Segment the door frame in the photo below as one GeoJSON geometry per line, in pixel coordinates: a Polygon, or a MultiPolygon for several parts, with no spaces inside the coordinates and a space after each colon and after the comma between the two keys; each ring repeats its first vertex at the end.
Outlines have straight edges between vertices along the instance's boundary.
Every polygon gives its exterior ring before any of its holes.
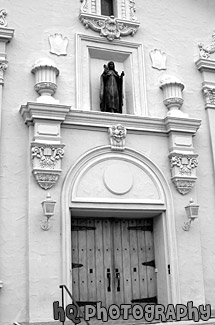
{"type": "Polygon", "coordinates": [[[167,304],[168,303],[176,304],[181,302],[180,295],[178,260],[175,223],[173,199],[169,185],[164,175],[155,163],[138,151],[128,148],[122,154],[117,152],[113,153],[109,146],[102,146],[90,150],[80,157],[75,164],[71,166],[64,180],[61,195],[61,210],[62,260],[62,276],[61,281],[71,289],[72,277],[71,267],[72,263],[71,256],[71,211],[76,216],[80,215],[85,216],[93,215],[102,213],[103,216],[118,212],[118,216],[123,215],[139,217],[146,217],[150,216],[155,218],[155,233],[160,235],[155,241],[155,251],[157,249],[157,255],[162,254],[165,261],[165,266],[171,265],[171,275],[165,274],[165,288],[162,288],[159,280],[157,284],[158,292],[158,299],[159,303],[167,304]],[[125,201],[113,201],[104,199],[98,202],[90,200],[78,201],[75,200],[75,192],[78,181],[82,175],[86,172],[87,168],[94,166],[100,161],[110,157],[119,159],[130,162],[141,168],[147,168],[150,172],[150,176],[159,188],[162,200],[158,202],[143,201],[141,203],[133,201],[131,205],[125,201]],[[162,301],[161,296],[166,296],[166,301],[162,301]],[[161,241],[164,247],[161,253],[161,241]]]}

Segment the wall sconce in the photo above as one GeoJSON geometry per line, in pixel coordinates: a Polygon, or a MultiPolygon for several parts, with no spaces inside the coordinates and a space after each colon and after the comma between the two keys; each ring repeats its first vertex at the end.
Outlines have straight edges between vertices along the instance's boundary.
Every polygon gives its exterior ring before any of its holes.
{"type": "Polygon", "coordinates": [[[49,218],[53,216],[54,214],[55,205],[56,201],[52,200],[50,194],[48,193],[45,200],[41,202],[41,204],[43,209],[43,213],[46,219],[47,220],[42,221],[41,224],[41,228],[46,231],[50,229],[49,218]]]}
{"type": "Polygon", "coordinates": [[[199,217],[198,216],[199,205],[195,204],[194,203],[194,202],[191,198],[189,203],[185,208],[186,213],[188,220],[189,221],[186,221],[182,227],[184,231],[189,231],[191,226],[191,222],[195,220],[195,219],[199,217]]]}

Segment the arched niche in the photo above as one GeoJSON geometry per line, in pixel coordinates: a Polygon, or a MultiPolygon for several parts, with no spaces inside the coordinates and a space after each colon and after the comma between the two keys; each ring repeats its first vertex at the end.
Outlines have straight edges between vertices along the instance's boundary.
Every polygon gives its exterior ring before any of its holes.
{"type": "Polygon", "coordinates": [[[112,217],[117,216],[141,218],[150,217],[154,217],[154,238],[156,266],[158,268],[157,279],[158,299],[159,303],[166,304],[171,303],[175,304],[180,302],[179,278],[177,256],[177,249],[173,203],[170,189],[165,177],[158,167],[148,158],[142,154],[132,149],[126,148],[124,152],[115,152],[111,151],[110,146],[101,146],[93,149],[87,152],[79,158],[77,162],[70,168],[66,176],[63,184],[61,201],[62,207],[62,280],[71,290],[72,277],[71,272],[72,261],[71,256],[71,216],[104,216],[112,217]],[[171,273],[167,273],[170,265],[171,273]]]}

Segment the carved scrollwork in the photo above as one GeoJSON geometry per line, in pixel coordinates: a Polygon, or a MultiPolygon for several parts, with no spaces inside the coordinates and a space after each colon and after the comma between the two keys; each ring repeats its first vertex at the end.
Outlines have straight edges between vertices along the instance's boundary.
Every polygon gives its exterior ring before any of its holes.
{"type": "Polygon", "coordinates": [[[53,95],[55,93],[57,89],[57,85],[55,83],[49,82],[41,82],[36,84],[35,84],[34,88],[36,92],[37,91],[39,94],[41,90],[45,89],[49,89],[53,95]]]}
{"type": "Polygon", "coordinates": [[[215,88],[204,88],[203,91],[203,93],[205,97],[206,104],[210,104],[215,105],[215,88]]]}
{"type": "Polygon", "coordinates": [[[4,84],[4,73],[6,70],[8,66],[6,62],[2,62],[1,64],[0,62],[0,84],[4,84]]]}
{"type": "Polygon", "coordinates": [[[31,154],[33,166],[33,174],[37,182],[40,187],[46,190],[51,188],[58,180],[59,176],[61,172],[61,163],[63,156],[64,158],[64,153],[63,144],[46,144],[32,143],[31,154]]]}
{"type": "Polygon", "coordinates": [[[7,15],[7,11],[5,9],[1,9],[0,12],[0,27],[6,27],[7,25],[6,17],[7,15]]]}
{"type": "Polygon", "coordinates": [[[196,168],[198,164],[198,161],[196,156],[182,155],[174,155],[170,157],[170,167],[172,168],[175,166],[179,167],[178,168],[180,176],[181,175],[191,176],[192,172],[192,169],[196,168]]]}
{"type": "Polygon", "coordinates": [[[130,20],[134,21],[138,20],[137,19],[135,15],[136,9],[135,3],[135,0],[129,0],[130,17],[130,20]]]}
{"type": "Polygon", "coordinates": [[[203,43],[199,43],[198,45],[200,52],[200,54],[199,52],[201,58],[205,59],[209,59],[210,58],[210,54],[211,54],[215,53],[215,31],[213,31],[212,36],[212,41],[210,45],[209,46],[205,46],[203,43]]]}
{"type": "Polygon", "coordinates": [[[80,11],[83,13],[87,13],[88,11],[88,4],[87,0],[80,0],[82,4],[81,3],[81,7],[80,11]]]}
{"type": "Polygon", "coordinates": [[[195,171],[198,164],[197,154],[189,154],[171,153],[169,156],[170,166],[172,178],[171,177],[172,181],[179,193],[183,195],[188,193],[193,187],[197,178],[196,175],[196,171],[195,171]]]}
{"type": "Polygon", "coordinates": [[[125,146],[125,140],[127,132],[126,128],[120,124],[116,124],[118,125],[111,126],[108,130],[108,131],[110,138],[111,148],[112,150],[116,150],[120,151],[124,150],[125,146]]]}
{"type": "Polygon", "coordinates": [[[137,26],[131,23],[128,23],[120,21],[113,16],[107,17],[108,18],[96,17],[94,16],[81,14],[80,19],[83,24],[86,28],[90,28],[95,31],[100,33],[100,35],[106,37],[109,41],[113,41],[114,39],[118,39],[122,36],[126,36],[129,35],[133,36],[137,31],[137,26]]]}
{"type": "Polygon", "coordinates": [[[56,148],[55,146],[47,145],[43,145],[39,146],[36,146],[32,147],[32,159],[36,158],[39,160],[39,164],[42,169],[54,169],[56,164],[58,160],[62,159],[64,155],[64,150],[61,148],[56,148]]]}

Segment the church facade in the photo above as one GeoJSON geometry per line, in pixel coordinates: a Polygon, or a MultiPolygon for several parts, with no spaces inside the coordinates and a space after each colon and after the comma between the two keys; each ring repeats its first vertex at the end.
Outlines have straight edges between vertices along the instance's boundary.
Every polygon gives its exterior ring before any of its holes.
{"type": "Polygon", "coordinates": [[[173,6],[172,1],[110,0],[45,1],[41,4],[27,1],[14,5],[6,0],[0,11],[0,190],[0,325],[54,323],[53,302],[57,300],[62,307],[62,292],[65,307],[73,301],[82,311],[86,305],[94,306],[99,302],[108,309],[113,305],[169,305],[193,303],[196,307],[210,305],[212,316],[215,309],[215,181],[215,42],[214,21],[215,5],[213,0],[175,1],[173,6]]]}

